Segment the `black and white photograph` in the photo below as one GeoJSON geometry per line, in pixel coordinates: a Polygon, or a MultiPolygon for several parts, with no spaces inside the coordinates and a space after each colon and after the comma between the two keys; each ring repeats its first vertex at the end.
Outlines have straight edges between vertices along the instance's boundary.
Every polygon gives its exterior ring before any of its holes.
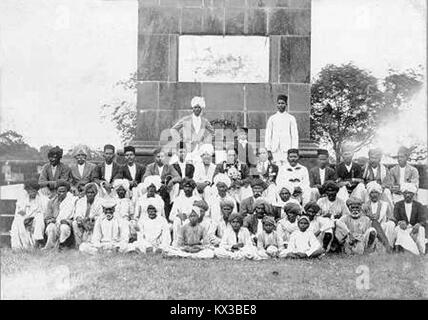
{"type": "Polygon", "coordinates": [[[214,319],[222,315],[267,317],[260,300],[428,300],[427,0],[0,0],[0,300],[160,300],[158,317],[214,319]]]}

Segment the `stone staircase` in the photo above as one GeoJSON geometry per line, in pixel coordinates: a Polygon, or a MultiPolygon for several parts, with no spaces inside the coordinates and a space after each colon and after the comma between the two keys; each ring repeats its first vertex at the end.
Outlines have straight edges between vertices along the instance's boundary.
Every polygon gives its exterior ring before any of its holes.
{"type": "Polygon", "coordinates": [[[10,231],[14,216],[16,203],[16,200],[0,200],[0,248],[9,248],[11,245],[10,240],[10,236],[9,231],[10,231]]]}

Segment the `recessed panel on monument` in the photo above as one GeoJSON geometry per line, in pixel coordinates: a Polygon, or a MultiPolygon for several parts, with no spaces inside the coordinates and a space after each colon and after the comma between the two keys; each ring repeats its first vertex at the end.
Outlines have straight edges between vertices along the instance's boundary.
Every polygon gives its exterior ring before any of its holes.
{"type": "Polygon", "coordinates": [[[269,80],[269,37],[253,36],[179,36],[179,46],[178,55],[179,59],[178,70],[178,80],[182,82],[212,82],[235,83],[267,83],[269,80]]]}

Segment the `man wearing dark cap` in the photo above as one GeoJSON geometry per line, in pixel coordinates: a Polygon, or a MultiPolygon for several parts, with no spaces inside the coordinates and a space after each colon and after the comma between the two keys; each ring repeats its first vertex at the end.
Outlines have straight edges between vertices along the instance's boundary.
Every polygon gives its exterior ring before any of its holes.
{"type": "Polygon", "coordinates": [[[304,205],[309,202],[310,194],[310,186],[308,169],[304,166],[299,163],[300,156],[299,155],[299,150],[291,148],[287,152],[287,163],[279,168],[277,180],[277,184],[290,184],[294,186],[294,190],[293,197],[300,198],[304,205]]]}
{"type": "Polygon", "coordinates": [[[254,178],[251,182],[251,187],[253,195],[242,200],[241,204],[240,205],[240,213],[244,218],[248,215],[253,214],[255,207],[254,205],[257,199],[261,198],[263,193],[266,188],[266,183],[262,180],[258,178],[254,178]]]}
{"type": "Polygon", "coordinates": [[[93,176],[92,180],[99,185],[103,187],[109,192],[111,190],[114,179],[122,179],[121,172],[121,166],[114,161],[115,155],[115,146],[108,144],[103,147],[104,149],[103,156],[105,161],[102,163],[97,165],[93,172],[93,176]]]}
{"type": "Polygon", "coordinates": [[[63,150],[57,146],[48,150],[48,155],[49,163],[46,163],[42,168],[39,178],[38,182],[41,188],[43,188],[43,193],[50,197],[54,197],[57,187],[57,180],[63,180],[70,181],[70,168],[65,164],[60,161],[63,155],[63,150]]]}
{"type": "Polygon", "coordinates": [[[297,123],[295,117],[290,114],[286,111],[288,104],[288,97],[282,94],[277,96],[277,104],[278,112],[270,117],[267,122],[265,136],[265,146],[278,166],[285,162],[288,149],[293,148],[298,148],[298,136],[297,123]]]}
{"type": "Polygon", "coordinates": [[[124,147],[124,152],[126,163],[122,167],[121,174],[123,178],[130,181],[130,189],[136,186],[142,182],[145,171],[145,166],[139,164],[135,162],[135,147],[131,146],[124,147]]]}
{"type": "Polygon", "coordinates": [[[248,143],[248,128],[244,127],[240,127],[237,131],[237,139],[235,142],[235,147],[238,153],[238,160],[241,162],[246,164],[250,170],[256,166],[257,162],[257,161],[254,150],[251,144],[248,143]]]}
{"type": "Polygon", "coordinates": [[[322,188],[321,188],[325,181],[336,180],[335,172],[336,171],[329,166],[329,154],[327,150],[323,149],[319,149],[317,153],[318,154],[317,165],[309,170],[309,176],[311,192],[310,200],[316,202],[323,193],[322,188]]]}

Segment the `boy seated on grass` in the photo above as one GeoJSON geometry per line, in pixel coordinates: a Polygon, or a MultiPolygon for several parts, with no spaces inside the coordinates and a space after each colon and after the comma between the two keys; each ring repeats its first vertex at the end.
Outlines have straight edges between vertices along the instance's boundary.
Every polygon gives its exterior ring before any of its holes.
{"type": "Polygon", "coordinates": [[[193,206],[192,210],[188,218],[188,222],[178,230],[177,241],[173,245],[166,250],[166,255],[170,256],[192,258],[198,258],[205,259],[214,257],[214,251],[211,249],[209,236],[205,228],[199,223],[200,215],[200,207],[193,206]]]}
{"type": "Polygon", "coordinates": [[[348,229],[348,233],[343,243],[343,249],[346,254],[363,254],[366,252],[372,252],[375,248],[375,241],[377,236],[377,232],[372,226],[371,219],[362,213],[362,200],[355,197],[351,197],[346,202],[350,211],[350,215],[342,216],[340,219],[348,229]]]}
{"type": "Polygon", "coordinates": [[[297,221],[297,217],[301,215],[301,205],[294,203],[289,203],[284,206],[284,210],[286,214],[286,218],[279,220],[277,226],[277,232],[280,237],[284,243],[285,247],[287,247],[291,234],[298,229],[297,221]]]}
{"type": "Polygon", "coordinates": [[[305,210],[304,214],[309,218],[310,224],[308,229],[311,230],[322,245],[323,249],[327,249],[329,244],[332,239],[332,233],[325,232],[329,230],[329,226],[321,222],[322,217],[319,216],[321,209],[315,201],[311,201],[305,205],[304,210],[305,210]]]}
{"type": "Polygon", "coordinates": [[[263,231],[257,235],[257,243],[258,255],[260,259],[277,258],[280,254],[284,254],[285,249],[284,244],[281,238],[275,229],[275,221],[273,217],[269,216],[265,216],[263,219],[263,231]]]}
{"type": "Polygon", "coordinates": [[[220,202],[220,208],[222,215],[222,219],[218,221],[218,222],[214,224],[214,233],[213,242],[215,246],[219,246],[219,245],[224,234],[227,228],[231,228],[229,221],[229,218],[235,208],[235,201],[232,199],[225,199],[220,202]]]}
{"type": "Polygon", "coordinates": [[[319,242],[312,231],[309,229],[310,221],[307,216],[304,215],[299,217],[298,222],[298,229],[291,234],[287,249],[279,255],[282,258],[314,258],[322,255],[324,251],[319,242]]]}
{"type": "Polygon", "coordinates": [[[257,253],[257,248],[253,244],[250,233],[246,227],[242,227],[243,223],[243,219],[241,214],[236,213],[232,213],[229,217],[229,222],[232,227],[226,229],[220,243],[219,247],[215,249],[215,255],[219,258],[228,258],[236,260],[251,259],[259,259],[257,253]]]}
{"type": "Polygon", "coordinates": [[[165,250],[170,246],[171,240],[170,227],[165,217],[161,216],[158,212],[159,211],[154,205],[150,204],[144,210],[147,214],[147,216],[144,216],[139,219],[137,227],[137,241],[129,245],[142,253],[150,251],[156,252],[160,251],[161,252],[165,250]]]}
{"type": "Polygon", "coordinates": [[[84,253],[95,254],[101,251],[110,252],[127,252],[132,250],[128,243],[126,236],[127,233],[122,231],[122,226],[119,219],[114,216],[116,202],[113,200],[105,200],[102,204],[104,214],[96,220],[92,237],[91,242],[84,242],[79,246],[79,250],[84,253]]]}

